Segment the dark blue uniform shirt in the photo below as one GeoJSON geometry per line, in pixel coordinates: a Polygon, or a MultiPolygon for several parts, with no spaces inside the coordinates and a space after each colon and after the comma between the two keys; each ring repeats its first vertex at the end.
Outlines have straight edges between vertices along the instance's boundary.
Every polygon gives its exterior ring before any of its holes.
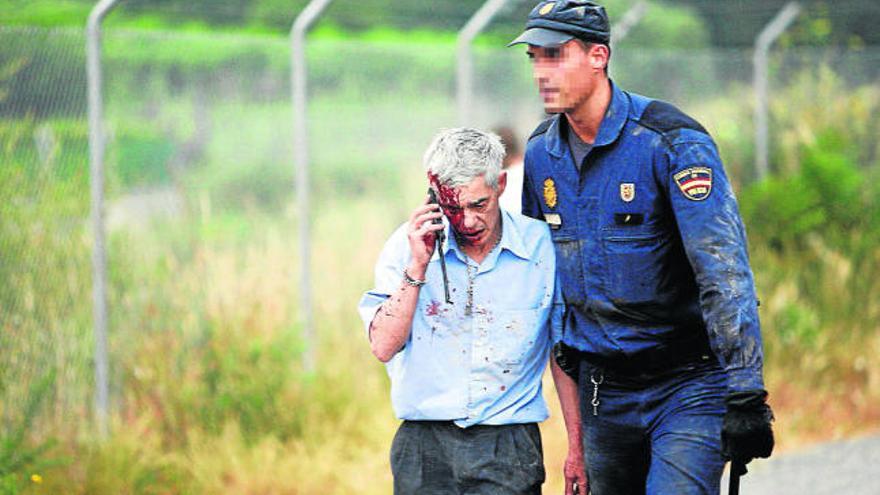
{"type": "Polygon", "coordinates": [[[543,122],[529,140],[525,157],[523,213],[550,224],[566,311],[562,342],[604,360],[626,361],[665,348],[672,354],[703,340],[728,373],[728,386],[732,391],[762,389],[762,346],[754,284],[748,260],[746,238],[735,198],[713,141],[701,125],[670,104],[623,91],[612,84],[612,98],[593,145],[580,170],[574,165],[565,137],[568,124],[562,113],[543,122]]]}

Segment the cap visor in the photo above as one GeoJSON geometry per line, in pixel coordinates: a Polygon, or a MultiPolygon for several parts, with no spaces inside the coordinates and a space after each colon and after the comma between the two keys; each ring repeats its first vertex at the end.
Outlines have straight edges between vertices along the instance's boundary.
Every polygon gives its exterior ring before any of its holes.
{"type": "Polygon", "coordinates": [[[536,27],[525,30],[522,34],[507,45],[509,47],[518,44],[524,43],[541,47],[552,47],[561,45],[574,38],[573,35],[558,31],[536,27]]]}

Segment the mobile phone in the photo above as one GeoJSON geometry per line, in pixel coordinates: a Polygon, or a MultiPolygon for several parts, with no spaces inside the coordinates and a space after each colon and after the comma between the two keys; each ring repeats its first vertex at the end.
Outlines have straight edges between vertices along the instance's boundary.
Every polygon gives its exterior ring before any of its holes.
{"type": "MultiPolygon", "coordinates": [[[[435,232],[436,246],[437,252],[441,254],[439,257],[444,288],[445,299],[447,303],[451,304],[452,300],[450,294],[449,285],[445,261],[445,257],[443,254],[443,244],[445,240],[445,233],[442,229],[435,232]]],[[[434,189],[429,186],[428,191],[428,202],[431,204],[439,204],[434,189]]],[[[437,224],[442,224],[442,217],[439,217],[432,220],[432,223],[437,224]]]]}
{"type": "MultiPolygon", "coordinates": [[[[428,191],[429,198],[428,203],[433,204],[439,204],[436,194],[433,188],[429,186],[428,191]]],[[[438,217],[432,220],[432,223],[437,224],[442,224],[442,219],[438,217]]]]}

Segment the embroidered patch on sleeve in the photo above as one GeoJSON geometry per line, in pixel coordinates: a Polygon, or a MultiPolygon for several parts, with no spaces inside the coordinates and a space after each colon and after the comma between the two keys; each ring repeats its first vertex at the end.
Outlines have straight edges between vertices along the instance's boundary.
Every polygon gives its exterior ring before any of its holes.
{"type": "Polygon", "coordinates": [[[685,197],[691,200],[696,201],[704,200],[710,195],[712,188],[712,170],[707,167],[690,167],[679,172],[674,175],[674,179],[678,187],[685,197]]]}

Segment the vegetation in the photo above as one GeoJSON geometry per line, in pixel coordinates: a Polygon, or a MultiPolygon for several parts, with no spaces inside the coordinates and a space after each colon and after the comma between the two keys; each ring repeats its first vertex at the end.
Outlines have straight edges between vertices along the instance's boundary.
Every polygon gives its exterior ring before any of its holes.
{"type": "MultiPolygon", "coordinates": [[[[369,353],[355,306],[362,292],[371,286],[373,262],[386,237],[420,198],[425,183],[416,162],[434,130],[453,122],[451,39],[408,50],[379,39],[360,44],[333,37],[310,53],[317,89],[310,100],[315,295],[318,369],[313,375],[302,370],[303,342],[297,304],[297,216],[293,207],[288,120],[284,40],[257,43],[247,36],[175,37],[144,51],[137,36],[108,39],[108,160],[112,437],[98,440],[92,417],[92,325],[87,136],[81,105],[85,90],[76,70],[81,34],[59,32],[43,37],[50,53],[71,53],[70,65],[58,70],[31,43],[6,44],[0,64],[0,280],[0,493],[389,493],[387,450],[395,428],[384,370],[369,353]],[[151,214],[146,206],[123,208],[125,202],[153,190],[172,190],[179,201],[151,214]],[[41,90],[24,82],[48,77],[41,90]],[[333,66],[331,54],[352,63],[333,66]]],[[[761,183],[749,175],[752,150],[748,88],[735,85],[692,103],[693,113],[713,131],[739,191],[761,303],[768,380],[781,448],[859,433],[880,426],[880,345],[880,268],[878,196],[880,91],[875,84],[851,86],[825,67],[792,75],[774,99],[774,176],[761,183]]],[[[565,444],[558,410],[543,427],[550,487],[557,487],[565,444]]],[[[491,70],[505,75],[492,90],[507,97],[529,82],[526,74],[506,73],[500,64],[491,70]]],[[[6,30],[6,40],[22,33],[6,30]]]]}
{"type": "MultiPolygon", "coordinates": [[[[130,28],[167,29],[194,31],[223,30],[284,34],[288,33],[295,17],[308,4],[306,0],[139,0],[119,3],[107,22],[112,26],[122,26],[130,28]]],[[[378,31],[429,31],[442,36],[459,30],[483,4],[484,0],[438,0],[428,4],[414,0],[362,0],[356,3],[336,1],[329,5],[321,20],[321,26],[333,28],[349,36],[378,31]]],[[[5,0],[11,5],[0,14],[0,24],[38,26],[83,26],[94,3],[90,0],[5,0]]],[[[646,23],[663,40],[686,37],[662,26],[688,27],[692,40],[695,28],[702,31],[694,11],[675,2],[653,2],[658,10],[646,23]]],[[[505,38],[522,28],[523,20],[536,2],[521,2],[505,8],[493,23],[492,32],[505,38]]],[[[608,0],[603,2],[612,18],[619,18],[635,2],[628,0],[608,0]]]]}
{"type": "MultiPolygon", "coordinates": [[[[736,2],[720,2],[708,0],[652,0],[651,9],[640,27],[633,34],[643,46],[693,46],[707,35],[713,47],[752,46],[758,33],[785,4],[787,0],[740,0],[736,2]],[[678,39],[669,45],[670,38],[678,39]]],[[[295,15],[306,5],[307,0],[139,0],[121,2],[108,20],[114,26],[202,31],[219,29],[266,33],[288,33],[295,15]]],[[[336,1],[329,6],[322,22],[349,34],[384,28],[396,31],[423,30],[447,32],[458,30],[484,2],[480,0],[436,0],[428,4],[415,0],[361,0],[357,3],[336,1]]],[[[880,6],[870,0],[816,0],[802,3],[804,9],[784,43],[798,45],[832,45],[856,48],[880,44],[880,36],[874,28],[880,16],[880,6]]],[[[0,13],[0,24],[38,26],[83,26],[90,10],[94,5],[93,0],[5,0],[6,6],[0,13]]],[[[522,26],[522,20],[536,2],[525,1],[507,8],[492,24],[491,31],[508,36],[522,26]]],[[[619,18],[635,2],[631,0],[604,0],[612,19],[619,18]]]]}

